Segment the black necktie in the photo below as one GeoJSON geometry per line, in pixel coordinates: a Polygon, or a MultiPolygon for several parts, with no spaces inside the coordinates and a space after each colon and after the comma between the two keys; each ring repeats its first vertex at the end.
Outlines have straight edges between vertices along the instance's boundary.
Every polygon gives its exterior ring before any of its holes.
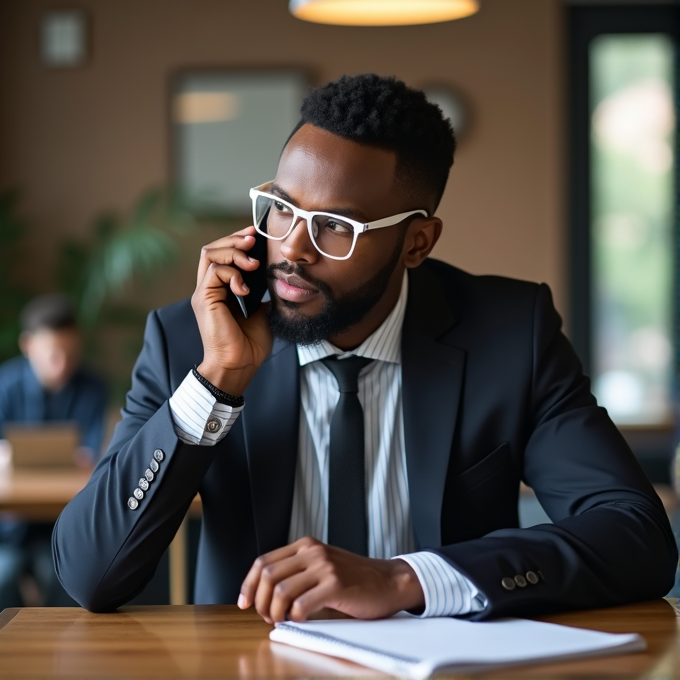
{"type": "Polygon", "coordinates": [[[368,556],[368,532],[366,506],[364,448],[364,424],[363,411],[358,396],[358,375],[362,368],[371,363],[371,359],[355,356],[337,361],[333,356],[322,360],[335,377],[341,394],[331,422],[329,457],[328,543],[364,556],[368,556]]]}

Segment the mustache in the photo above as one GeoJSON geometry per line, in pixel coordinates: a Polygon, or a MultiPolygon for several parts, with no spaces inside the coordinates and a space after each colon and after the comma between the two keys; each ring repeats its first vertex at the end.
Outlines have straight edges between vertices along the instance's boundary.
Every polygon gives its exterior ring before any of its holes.
{"type": "Polygon", "coordinates": [[[319,290],[324,297],[333,299],[333,295],[328,285],[324,282],[312,276],[301,266],[290,262],[282,261],[283,262],[268,265],[266,270],[268,279],[274,279],[274,272],[279,271],[287,275],[294,275],[311,284],[319,290]]]}

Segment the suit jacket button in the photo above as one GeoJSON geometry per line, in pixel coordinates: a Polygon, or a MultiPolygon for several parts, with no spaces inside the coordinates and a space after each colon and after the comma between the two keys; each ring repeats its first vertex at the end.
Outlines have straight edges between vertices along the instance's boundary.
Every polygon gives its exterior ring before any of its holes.
{"type": "Polygon", "coordinates": [[[524,588],[527,584],[527,580],[521,575],[517,575],[514,577],[514,581],[520,588],[524,588]]]}
{"type": "Polygon", "coordinates": [[[151,459],[150,463],[149,464],[149,468],[153,471],[151,472],[157,473],[159,469],[159,464],[155,459],[151,459]]]}
{"type": "Polygon", "coordinates": [[[155,460],[159,462],[163,461],[165,456],[164,452],[160,449],[156,449],[153,454],[155,460]]]}
{"type": "Polygon", "coordinates": [[[502,587],[507,590],[511,591],[515,589],[516,585],[515,581],[512,578],[508,577],[504,577],[501,582],[502,587]]]}
{"type": "Polygon", "coordinates": [[[127,502],[128,507],[132,510],[136,510],[138,508],[139,504],[138,500],[134,497],[130,497],[127,502]]]}
{"type": "Polygon", "coordinates": [[[145,477],[144,477],[139,480],[138,484],[139,488],[143,491],[148,491],[149,487],[149,483],[145,477]]]}
{"type": "Polygon", "coordinates": [[[154,473],[149,469],[147,467],[147,469],[144,474],[146,479],[149,483],[154,481],[155,477],[154,473]]]}
{"type": "Polygon", "coordinates": [[[215,418],[211,418],[206,422],[205,430],[210,433],[213,434],[217,433],[221,428],[221,422],[215,418]]]}
{"type": "Polygon", "coordinates": [[[533,585],[538,583],[539,579],[536,573],[532,571],[528,571],[526,574],[526,579],[529,583],[533,585]]]}
{"type": "Polygon", "coordinates": [[[144,495],[144,491],[140,488],[136,488],[133,492],[133,496],[139,501],[143,500],[144,495]]]}

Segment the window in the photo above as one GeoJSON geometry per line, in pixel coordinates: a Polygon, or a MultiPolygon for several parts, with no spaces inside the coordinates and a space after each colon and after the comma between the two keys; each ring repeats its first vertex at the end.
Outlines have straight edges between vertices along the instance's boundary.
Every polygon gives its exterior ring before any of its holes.
{"type": "Polygon", "coordinates": [[[675,69],[680,10],[676,5],[648,4],[619,6],[573,6],[569,9],[571,82],[570,87],[572,339],[593,382],[594,393],[627,438],[655,481],[665,481],[674,436],[672,403],[675,384],[675,339],[677,258],[675,236],[676,127],[674,105],[677,90],[675,69]]]}
{"type": "Polygon", "coordinates": [[[654,426],[671,423],[672,412],[673,355],[672,346],[673,309],[672,296],[674,260],[673,243],[673,143],[675,128],[673,105],[673,44],[670,36],[662,34],[602,34],[592,41],[589,49],[591,118],[590,127],[591,183],[591,336],[593,388],[597,398],[617,424],[654,426]]]}

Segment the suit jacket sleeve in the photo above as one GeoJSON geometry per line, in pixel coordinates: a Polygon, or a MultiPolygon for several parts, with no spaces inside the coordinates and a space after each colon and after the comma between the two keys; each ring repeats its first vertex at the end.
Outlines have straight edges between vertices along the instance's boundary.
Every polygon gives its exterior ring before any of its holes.
{"type": "Polygon", "coordinates": [[[89,483],[66,507],[56,523],[53,535],[54,560],[59,579],[69,594],[84,607],[93,611],[112,610],[129,600],[141,591],[151,578],[160,559],[180,525],[215,454],[215,448],[186,446],[176,436],[168,401],[171,391],[166,341],[161,323],[155,311],[148,318],[143,349],[133,371],[133,379],[122,420],[117,426],[109,449],[95,469],[89,483]],[[146,493],[136,509],[130,509],[128,502],[158,448],[163,452],[163,459],[146,493]]]}
{"type": "Polygon", "coordinates": [[[629,448],[603,408],[598,407],[572,347],[560,330],[560,319],[553,306],[548,287],[539,286],[534,309],[533,354],[527,441],[524,453],[523,480],[532,488],[554,524],[544,524],[529,528],[496,530],[482,537],[433,550],[474,582],[488,599],[487,609],[472,618],[538,614],[561,610],[590,608],[661,597],[672,587],[678,551],[664,509],[629,448]],[[508,590],[502,586],[503,577],[525,576],[528,571],[541,575],[539,582],[508,590]]]}

